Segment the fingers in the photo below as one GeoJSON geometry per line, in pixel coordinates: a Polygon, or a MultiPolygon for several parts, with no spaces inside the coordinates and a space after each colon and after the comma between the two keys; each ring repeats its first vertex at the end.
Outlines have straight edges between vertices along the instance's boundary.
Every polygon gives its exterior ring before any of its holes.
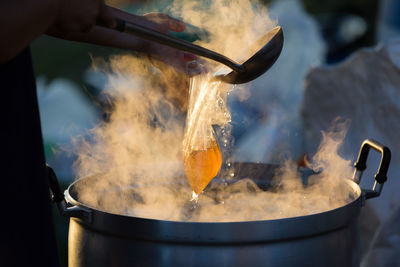
{"type": "Polygon", "coordinates": [[[90,32],[94,25],[93,23],[88,23],[86,24],[82,24],[80,27],[80,32],[85,33],[86,33],[90,32]]]}
{"type": "Polygon", "coordinates": [[[186,52],[178,51],[177,52],[176,57],[177,57],[184,68],[183,71],[186,75],[193,76],[198,75],[203,72],[203,68],[201,64],[197,61],[198,57],[192,54],[186,52]]]}
{"type": "Polygon", "coordinates": [[[184,22],[177,19],[171,17],[167,15],[169,29],[176,32],[181,32],[185,30],[186,26],[184,22]]]}
{"type": "Polygon", "coordinates": [[[148,13],[144,15],[147,19],[154,23],[159,24],[157,25],[161,28],[159,30],[167,32],[169,30],[171,30],[177,32],[181,32],[185,30],[186,26],[184,22],[180,20],[173,18],[166,14],[162,13],[148,13]]]}
{"type": "Polygon", "coordinates": [[[107,27],[111,28],[115,28],[116,27],[116,23],[115,18],[112,13],[112,10],[107,6],[105,4],[102,0],[101,2],[98,19],[99,18],[107,27]]]}
{"type": "Polygon", "coordinates": [[[183,52],[183,55],[182,60],[186,62],[187,61],[192,61],[197,59],[197,56],[193,54],[185,52],[183,52]]]}
{"type": "Polygon", "coordinates": [[[188,62],[186,65],[186,72],[189,76],[193,76],[198,75],[204,72],[203,66],[196,61],[194,60],[195,61],[188,62]]]}

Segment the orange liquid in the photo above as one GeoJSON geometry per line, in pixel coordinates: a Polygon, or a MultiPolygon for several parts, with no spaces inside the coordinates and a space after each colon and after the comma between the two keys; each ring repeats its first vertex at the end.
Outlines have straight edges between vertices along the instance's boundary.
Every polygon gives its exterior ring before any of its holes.
{"type": "Polygon", "coordinates": [[[184,169],[189,183],[196,194],[200,194],[203,190],[216,175],[219,171],[222,163],[221,151],[217,143],[213,142],[210,147],[204,150],[200,150],[192,151],[187,155],[185,155],[183,161],[184,165],[184,169]]]}

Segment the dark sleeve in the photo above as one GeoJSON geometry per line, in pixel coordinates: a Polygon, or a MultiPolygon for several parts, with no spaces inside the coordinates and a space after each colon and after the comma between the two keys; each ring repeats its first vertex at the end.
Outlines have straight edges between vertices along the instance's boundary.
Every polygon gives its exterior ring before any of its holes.
{"type": "Polygon", "coordinates": [[[1,170],[1,190],[0,197],[2,205],[1,250],[1,263],[5,266],[59,266],[48,184],[46,176],[45,161],[36,92],[36,88],[29,49],[25,49],[22,53],[9,62],[0,66],[0,90],[1,94],[0,109],[0,151],[2,155],[0,162],[1,170]]]}

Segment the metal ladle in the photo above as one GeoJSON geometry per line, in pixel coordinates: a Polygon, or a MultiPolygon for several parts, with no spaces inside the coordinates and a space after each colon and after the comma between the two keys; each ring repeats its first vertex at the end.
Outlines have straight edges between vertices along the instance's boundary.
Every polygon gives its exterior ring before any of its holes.
{"type": "Polygon", "coordinates": [[[223,55],[205,48],[160,32],[151,29],[137,24],[125,21],[121,19],[116,19],[117,26],[114,29],[122,32],[132,34],[136,36],[181,50],[185,51],[204,57],[208,58],[221,63],[232,69],[232,71],[226,74],[214,75],[215,79],[232,84],[240,84],[248,82],[258,77],[264,73],[275,63],[281,52],[283,45],[283,33],[281,27],[277,27],[268,32],[255,43],[252,47],[263,47],[242,64],[237,63],[234,61],[223,55]]]}

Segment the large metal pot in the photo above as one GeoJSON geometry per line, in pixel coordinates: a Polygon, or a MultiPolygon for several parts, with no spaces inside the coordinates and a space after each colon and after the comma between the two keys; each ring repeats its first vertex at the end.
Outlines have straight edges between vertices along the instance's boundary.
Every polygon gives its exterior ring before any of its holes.
{"type": "MultiPolygon", "coordinates": [[[[93,177],[85,178],[74,182],[65,193],[68,204],[59,190],[54,173],[50,169],[50,180],[54,199],[62,215],[71,217],[69,229],[69,266],[181,266],[359,266],[359,213],[366,199],[379,196],[384,182],[390,161],[390,149],[372,140],[365,140],[361,148],[353,178],[345,181],[355,194],[355,200],[342,207],[321,213],[305,216],[273,220],[219,223],[189,222],[167,221],[119,215],[92,208],[80,202],[75,187],[84,180],[88,184],[93,177]],[[366,160],[371,147],[382,154],[379,170],[375,177],[375,184],[373,190],[362,190],[357,186],[366,167],[366,160]]],[[[250,175],[255,178],[266,177],[276,167],[266,164],[240,163],[235,170],[238,178],[250,175]]]]}

